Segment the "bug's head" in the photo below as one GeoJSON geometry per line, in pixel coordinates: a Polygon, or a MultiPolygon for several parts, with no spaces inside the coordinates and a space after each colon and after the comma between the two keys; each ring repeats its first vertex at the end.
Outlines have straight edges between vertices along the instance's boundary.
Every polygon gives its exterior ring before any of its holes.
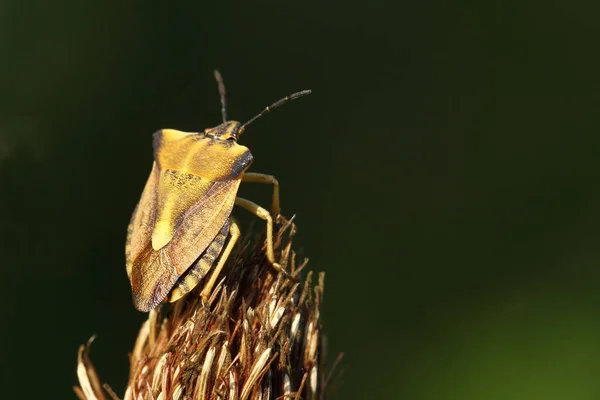
{"type": "Polygon", "coordinates": [[[243,130],[241,129],[242,125],[239,121],[227,121],[215,127],[209,128],[204,130],[204,134],[209,137],[221,140],[230,140],[237,141],[243,130]]]}
{"type": "Polygon", "coordinates": [[[258,114],[243,124],[237,121],[227,121],[226,102],[226,95],[225,88],[222,77],[218,70],[215,70],[214,73],[218,86],[220,97],[223,123],[213,128],[206,129],[204,133],[206,136],[221,140],[237,141],[240,136],[248,125],[271,111],[271,110],[280,106],[291,100],[310,94],[311,90],[305,90],[294,93],[279,100],[264,109],[258,114]]]}

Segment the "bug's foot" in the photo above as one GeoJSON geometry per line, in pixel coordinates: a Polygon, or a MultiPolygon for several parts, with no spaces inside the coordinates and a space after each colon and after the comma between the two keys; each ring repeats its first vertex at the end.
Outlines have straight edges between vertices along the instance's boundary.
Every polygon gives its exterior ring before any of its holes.
{"type": "Polygon", "coordinates": [[[279,223],[283,223],[287,222],[287,220],[282,214],[278,213],[279,214],[273,214],[274,218],[274,222],[279,223]]]}
{"type": "Polygon", "coordinates": [[[272,265],[275,270],[284,275],[287,279],[293,280],[296,279],[292,276],[291,276],[289,272],[284,269],[279,263],[274,262],[272,265]]]}
{"type": "Polygon", "coordinates": [[[210,313],[210,304],[208,296],[204,293],[201,293],[200,296],[200,303],[202,308],[206,313],[210,313]]]}

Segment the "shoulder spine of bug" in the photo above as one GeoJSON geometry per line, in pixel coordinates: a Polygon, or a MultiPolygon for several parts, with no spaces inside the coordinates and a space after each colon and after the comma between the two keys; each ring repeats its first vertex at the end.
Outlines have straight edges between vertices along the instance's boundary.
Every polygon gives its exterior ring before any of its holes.
{"type": "Polygon", "coordinates": [[[223,123],[215,127],[206,129],[202,132],[184,132],[172,129],[162,129],[154,134],[154,163],[148,180],[128,226],[126,249],[126,269],[132,288],[133,303],[137,310],[147,312],[166,300],[174,302],[195,288],[212,269],[211,275],[202,288],[201,296],[206,300],[209,296],[219,274],[240,235],[239,225],[231,215],[233,205],[239,205],[267,222],[266,256],[275,269],[285,273],[275,261],[273,250],[273,217],[279,215],[279,188],[275,176],[246,172],[253,160],[250,150],[236,141],[248,125],[272,110],[288,101],[310,94],[311,90],[304,90],[278,100],[245,123],[227,120],[226,113],[225,87],[220,73],[215,71],[221,100],[223,123]],[[271,213],[262,207],[248,200],[236,196],[241,181],[273,184],[273,200],[271,213]]]}

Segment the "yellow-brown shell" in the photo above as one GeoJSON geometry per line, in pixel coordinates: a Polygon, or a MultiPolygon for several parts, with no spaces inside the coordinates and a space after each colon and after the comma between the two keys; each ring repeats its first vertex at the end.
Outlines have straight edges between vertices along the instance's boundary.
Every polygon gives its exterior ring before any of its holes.
{"type": "Polygon", "coordinates": [[[198,259],[211,244],[229,219],[242,176],[253,160],[248,148],[232,141],[206,135],[166,129],[154,134],[154,148],[155,162],[139,202],[132,216],[128,230],[126,250],[126,268],[132,287],[133,301],[136,308],[141,311],[149,311],[165,299],[177,281],[198,259]]]}

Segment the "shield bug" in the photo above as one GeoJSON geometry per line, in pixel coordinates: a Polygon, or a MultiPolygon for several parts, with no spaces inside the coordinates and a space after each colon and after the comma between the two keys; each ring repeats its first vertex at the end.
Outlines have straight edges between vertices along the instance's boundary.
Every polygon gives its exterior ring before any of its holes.
{"type": "Polygon", "coordinates": [[[246,172],[254,158],[248,148],[236,142],[248,125],[280,105],[310,93],[308,89],[285,97],[269,106],[245,123],[227,120],[225,88],[220,74],[215,70],[220,95],[223,123],[215,127],[192,133],[169,129],[163,129],[155,133],[153,138],[154,164],[142,194],[129,223],[126,247],[126,269],[132,288],[133,303],[136,309],[147,312],[166,300],[174,302],[196,287],[212,268],[211,275],[202,288],[201,296],[205,299],[209,296],[219,274],[240,235],[239,225],[231,215],[233,205],[238,205],[266,221],[266,257],[276,270],[283,271],[275,261],[273,250],[273,216],[279,215],[279,185],[275,177],[263,174],[246,172]],[[264,183],[273,185],[272,212],[246,199],[236,197],[240,182],[264,183]]]}

